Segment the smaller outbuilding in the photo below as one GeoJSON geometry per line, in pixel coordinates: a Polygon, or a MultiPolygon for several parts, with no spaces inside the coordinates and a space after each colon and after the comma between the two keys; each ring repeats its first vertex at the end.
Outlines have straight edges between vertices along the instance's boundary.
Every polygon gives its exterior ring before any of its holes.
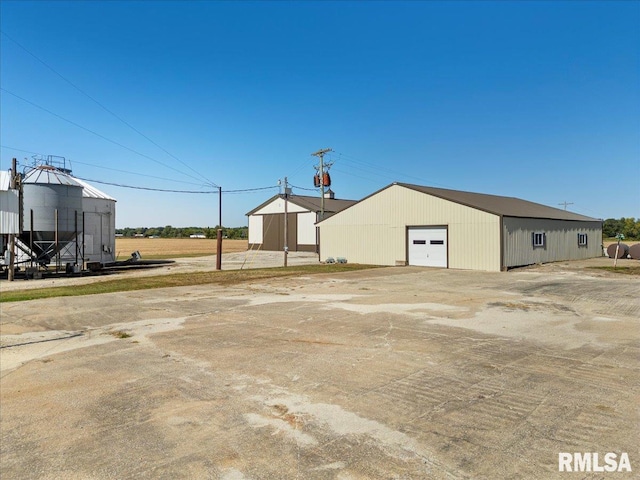
{"type": "Polygon", "coordinates": [[[19,190],[10,188],[11,176],[11,172],[0,171],[0,235],[15,234],[20,234],[20,223],[19,190]]]}
{"type": "MultiPolygon", "coordinates": [[[[325,198],[290,194],[286,197],[287,222],[287,246],[289,251],[295,251],[318,252],[318,236],[316,224],[320,219],[321,213],[324,207],[324,218],[329,217],[356,203],[354,200],[335,199],[332,190],[325,193],[325,198]]],[[[246,214],[248,218],[248,234],[249,248],[271,251],[282,251],[285,244],[284,240],[285,194],[277,194],[246,214]]]]}
{"type": "Polygon", "coordinates": [[[493,271],[532,264],[597,257],[602,255],[602,220],[516,198],[398,183],[393,183],[319,223],[321,259],[342,257],[353,263],[380,265],[410,265],[493,271]]]}
{"type": "Polygon", "coordinates": [[[83,188],[82,197],[82,203],[84,223],[84,235],[80,234],[80,242],[84,237],[84,260],[98,262],[103,264],[116,261],[115,240],[116,199],[103,192],[85,181],[74,178],[83,188]]]}

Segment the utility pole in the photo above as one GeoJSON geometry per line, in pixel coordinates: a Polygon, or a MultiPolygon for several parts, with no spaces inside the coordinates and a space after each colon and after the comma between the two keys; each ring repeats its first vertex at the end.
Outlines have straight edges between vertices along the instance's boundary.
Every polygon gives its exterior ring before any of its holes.
{"type": "Polygon", "coordinates": [[[218,187],[219,193],[219,227],[217,231],[217,243],[216,264],[216,270],[221,270],[222,241],[222,187],[220,186],[218,187]]]}
{"type": "MultiPolygon", "coordinates": [[[[14,281],[15,267],[15,234],[11,233],[9,236],[9,262],[8,281],[14,281]]],[[[15,189],[17,185],[17,159],[13,157],[12,162],[12,168],[9,189],[15,189]]]]}
{"type": "Polygon", "coordinates": [[[286,176],[284,179],[284,267],[288,266],[287,258],[288,260],[288,199],[288,195],[289,191],[288,184],[288,180],[286,176]]]}
{"type": "Polygon", "coordinates": [[[322,149],[310,155],[319,157],[319,165],[315,167],[317,171],[320,178],[321,198],[321,206],[319,220],[321,222],[324,218],[325,194],[323,176],[324,178],[325,170],[326,169],[328,170],[333,163],[325,164],[323,158],[325,154],[331,152],[333,149],[322,149]]]}
{"type": "Polygon", "coordinates": [[[565,211],[567,210],[567,206],[569,205],[573,205],[575,203],[571,202],[565,202],[567,201],[557,204],[559,205],[564,205],[564,209],[565,211]]]}

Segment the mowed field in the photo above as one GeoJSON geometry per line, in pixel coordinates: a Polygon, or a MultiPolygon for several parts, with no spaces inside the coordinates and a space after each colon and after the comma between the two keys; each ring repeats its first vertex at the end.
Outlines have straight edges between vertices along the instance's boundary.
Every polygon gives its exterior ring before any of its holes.
{"type": "MultiPolygon", "coordinates": [[[[139,251],[143,259],[173,258],[182,257],[216,255],[217,239],[173,238],[130,238],[118,237],[116,240],[116,251],[118,260],[122,260],[130,257],[132,252],[139,251]]],[[[224,239],[222,243],[223,253],[228,253],[239,252],[247,250],[248,244],[247,240],[238,240],[224,239]]]]}

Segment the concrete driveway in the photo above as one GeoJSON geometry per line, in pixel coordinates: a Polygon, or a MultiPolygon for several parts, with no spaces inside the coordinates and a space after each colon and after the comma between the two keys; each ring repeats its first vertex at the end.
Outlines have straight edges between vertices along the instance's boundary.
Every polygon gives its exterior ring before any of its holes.
{"type": "Polygon", "coordinates": [[[224,287],[200,286],[1,304],[0,467],[3,479],[201,479],[277,479],[636,478],[640,469],[638,395],[640,391],[640,283],[636,277],[621,277],[562,266],[494,273],[398,267],[330,275],[279,279],[224,287]],[[571,474],[557,471],[560,452],[624,453],[629,455],[632,472],[571,474]]]}

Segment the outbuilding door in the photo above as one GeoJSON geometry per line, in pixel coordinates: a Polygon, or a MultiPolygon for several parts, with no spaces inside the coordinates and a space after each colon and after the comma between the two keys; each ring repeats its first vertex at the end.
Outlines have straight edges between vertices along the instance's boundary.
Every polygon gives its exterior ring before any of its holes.
{"type": "MultiPolygon", "coordinates": [[[[263,216],[263,244],[262,249],[266,251],[282,251],[284,248],[284,214],[269,214],[263,216]]],[[[297,213],[288,213],[288,219],[287,246],[290,251],[297,251],[297,213]]]]}
{"type": "Polygon", "coordinates": [[[436,267],[447,267],[447,227],[408,227],[408,265],[436,267]]]}

